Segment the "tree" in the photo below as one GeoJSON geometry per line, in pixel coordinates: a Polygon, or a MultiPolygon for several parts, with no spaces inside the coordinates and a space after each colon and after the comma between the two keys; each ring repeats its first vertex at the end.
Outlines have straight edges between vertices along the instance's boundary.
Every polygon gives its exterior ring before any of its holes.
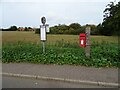
{"type": "Polygon", "coordinates": [[[50,33],[53,34],[57,34],[59,29],[58,30],[58,26],[52,26],[54,27],[50,27],[50,33]]]}
{"type": "Polygon", "coordinates": [[[26,26],[24,31],[28,31],[28,28],[26,26]]]}
{"type": "Polygon", "coordinates": [[[62,25],[57,26],[59,27],[59,33],[61,34],[65,34],[65,31],[68,30],[69,30],[69,26],[68,26],[64,24],[62,25]]]}
{"type": "Polygon", "coordinates": [[[17,27],[16,26],[12,26],[8,29],[11,31],[16,31],[17,29],[17,27]]]}
{"type": "Polygon", "coordinates": [[[28,29],[33,29],[30,27],[28,27],[28,29]]]}
{"type": "MultiPolygon", "coordinates": [[[[72,23],[68,26],[64,24],[60,25],[62,24],[55,25],[57,26],[50,27],[50,34],[68,34],[79,35],[81,33],[85,33],[85,31],[86,25],[82,26],[78,23],[72,23]]],[[[93,35],[98,35],[98,33],[97,26],[95,25],[89,25],[91,28],[92,29],[91,32],[93,35]]]]}
{"type": "Polygon", "coordinates": [[[117,34],[118,30],[119,32],[120,26],[120,2],[119,0],[118,4],[115,5],[114,2],[109,2],[111,3],[107,5],[105,10],[104,11],[104,17],[102,25],[101,32],[103,35],[112,35],[117,34]]]}
{"type": "Polygon", "coordinates": [[[103,30],[103,27],[101,23],[97,25],[98,34],[103,35],[103,32],[102,34],[103,30]]]}
{"type": "Polygon", "coordinates": [[[40,28],[36,28],[35,30],[35,34],[40,34],[40,28]]]}
{"type": "Polygon", "coordinates": [[[89,25],[91,28],[91,35],[98,35],[99,33],[96,25],[89,25]]]}
{"type": "Polygon", "coordinates": [[[79,34],[80,32],[81,25],[78,23],[73,23],[69,25],[69,28],[73,28],[69,30],[72,30],[72,33],[70,34],[79,34]]]}
{"type": "Polygon", "coordinates": [[[74,29],[75,30],[82,28],[80,27],[82,26],[78,23],[73,23],[69,25],[69,27],[74,29]]]}
{"type": "Polygon", "coordinates": [[[68,33],[69,34],[75,34],[75,30],[74,29],[70,27],[68,33]]]}

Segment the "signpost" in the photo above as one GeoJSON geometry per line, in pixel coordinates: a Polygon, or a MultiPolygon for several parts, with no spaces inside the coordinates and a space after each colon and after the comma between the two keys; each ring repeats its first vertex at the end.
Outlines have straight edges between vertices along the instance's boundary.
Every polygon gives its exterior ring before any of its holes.
{"type": "Polygon", "coordinates": [[[47,35],[46,37],[46,32],[49,32],[49,25],[44,23],[46,23],[46,19],[47,18],[43,17],[42,16],[41,21],[43,25],[40,25],[40,35],[42,43],[43,47],[42,45],[43,53],[45,53],[45,43],[46,39],[47,35]]]}

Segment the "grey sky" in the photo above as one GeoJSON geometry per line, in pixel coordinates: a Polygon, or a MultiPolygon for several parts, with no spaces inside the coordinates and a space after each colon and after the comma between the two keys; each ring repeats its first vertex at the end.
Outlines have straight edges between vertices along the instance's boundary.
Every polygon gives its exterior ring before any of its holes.
{"type": "MultiPolygon", "coordinates": [[[[65,24],[69,25],[71,23],[80,23],[81,25],[90,24],[96,24],[96,25],[102,22],[103,16],[103,12],[106,7],[106,5],[111,1],[109,0],[90,0],[92,1],[86,0],[1,0],[0,5],[0,10],[2,14],[1,13],[0,18],[2,18],[0,22],[0,27],[5,28],[7,28],[13,25],[15,25],[18,27],[23,27],[27,26],[34,27],[39,27],[40,23],[41,25],[40,18],[43,16],[45,16],[47,20],[47,23],[51,26],[61,24],[65,24]]],[[[110,0],[112,1],[114,0],[110,0]]]]}

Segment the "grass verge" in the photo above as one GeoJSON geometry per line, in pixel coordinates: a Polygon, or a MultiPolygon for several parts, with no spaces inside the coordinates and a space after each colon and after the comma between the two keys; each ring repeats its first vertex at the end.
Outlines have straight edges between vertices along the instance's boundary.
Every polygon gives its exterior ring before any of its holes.
{"type": "Polygon", "coordinates": [[[3,63],[16,62],[25,62],[34,63],[51,64],[62,64],[79,65],[86,66],[103,67],[119,67],[120,62],[119,61],[118,48],[118,44],[112,43],[103,42],[99,43],[98,42],[94,42],[94,45],[91,46],[91,57],[89,58],[86,57],[84,52],[84,48],[79,47],[78,44],[79,43],[72,43],[66,42],[58,41],[53,45],[46,45],[46,53],[43,54],[42,52],[42,48],[41,44],[30,43],[20,42],[14,43],[4,44],[2,48],[2,61],[3,63]]]}

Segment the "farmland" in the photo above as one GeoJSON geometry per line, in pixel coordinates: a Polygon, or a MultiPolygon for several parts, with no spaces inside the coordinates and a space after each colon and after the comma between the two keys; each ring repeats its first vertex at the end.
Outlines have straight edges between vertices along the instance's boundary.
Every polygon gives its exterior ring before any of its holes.
{"type": "Polygon", "coordinates": [[[118,38],[114,36],[91,36],[91,58],[86,58],[84,54],[84,48],[79,47],[79,36],[77,35],[61,35],[49,34],[47,35],[46,52],[45,54],[42,53],[42,49],[41,44],[40,37],[38,34],[34,34],[34,32],[20,32],[16,31],[12,32],[2,32],[2,58],[3,58],[2,62],[8,62],[6,63],[13,62],[27,62],[34,63],[53,64],[71,64],[87,66],[104,67],[118,67],[118,38]]]}
{"type": "MultiPolygon", "coordinates": [[[[40,36],[38,34],[34,34],[34,32],[26,32],[12,31],[6,31],[2,32],[2,43],[10,43],[14,42],[12,43],[20,41],[24,42],[28,42],[39,43],[40,41],[40,36]]],[[[54,42],[63,40],[68,42],[72,42],[70,43],[75,42],[79,42],[79,36],[77,35],[63,35],[57,34],[59,35],[51,34],[49,35],[48,33],[47,38],[47,42],[50,43],[56,43],[54,42]]],[[[100,42],[104,41],[114,43],[118,43],[118,37],[114,36],[91,36],[91,40],[97,41],[100,42]]]]}

